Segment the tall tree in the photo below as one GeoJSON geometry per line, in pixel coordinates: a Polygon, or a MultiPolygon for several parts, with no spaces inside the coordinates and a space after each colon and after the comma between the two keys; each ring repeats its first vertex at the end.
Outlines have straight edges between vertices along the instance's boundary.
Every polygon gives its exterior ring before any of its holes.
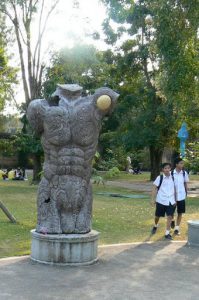
{"type": "Polygon", "coordinates": [[[7,45],[8,41],[6,37],[7,32],[5,22],[5,18],[0,13],[0,111],[2,111],[5,105],[5,102],[10,100],[12,98],[13,92],[13,87],[16,82],[17,82],[16,77],[16,72],[17,70],[9,65],[9,58],[7,52],[7,45]]]}
{"type": "Polygon", "coordinates": [[[9,18],[13,27],[18,47],[19,56],[20,58],[21,72],[26,105],[27,106],[31,100],[40,96],[41,94],[42,82],[42,78],[44,67],[42,59],[42,44],[48,20],[50,16],[54,10],[59,1],[60,0],[55,0],[51,1],[50,7],[46,0],[1,0],[0,5],[0,12],[5,15],[9,18]],[[38,29],[37,36],[35,45],[33,42],[33,34],[34,18],[36,14],[39,16],[38,29]]]}
{"type": "Polygon", "coordinates": [[[160,57],[161,57],[162,70],[164,70],[161,77],[163,83],[162,86],[167,97],[177,101],[180,108],[179,120],[186,120],[193,136],[194,137],[197,131],[195,127],[198,127],[199,109],[199,86],[198,82],[199,78],[198,74],[199,66],[198,52],[199,42],[198,34],[199,22],[199,3],[197,0],[191,1],[186,0],[180,1],[160,1],[153,1],[153,18],[154,26],[156,29],[156,42],[160,57]]]}
{"type": "MultiPolygon", "coordinates": [[[[0,5],[0,12],[6,16],[11,21],[18,47],[18,51],[20,60],[21,72],[25,99],[24,116],[22,119],[23,125],[23,134],[26,134],[29,129],[30,139],[33,134],[28,126],[26,118],[26,109],[31,100],[41,97],[43,73],[44,69],[43,57],[44,49],[42,50],[44,36],[49,18],[55,9],[59,1],[60,0],[52,0],[49,7],[49,1],[43,0],[40,1],[36,0],[1,0],[0,5]],[[35,28],[38,24],[38,29],[36,33],[36,42],[34,42],[35,36],[35,28]],[[35,17],[39,18],[37,24],[35,22],[35,17]]],[[[41,156],[39,151],[38,155],[34,155],[33,174],[33,181],[38,181],[40,176],[39,175],[41,168],[41,156]]],[[[37,139],[32,143],[37,145],[37,139]]]]}
{"type": "MultiPolygon", "coordinates": [[[[179,121],[185,114],[185,101],[183,102],[179,96],[176,98],[176,93],[168,87],[173,81],[173,88],[178,80],[178,86],[185,90],[189,83],[189,76],[184,79],[179,71],[176,75],[179,77],[171,81],[172,68],[167,68],[169,63],[165,60],[170,57],[170,47],[162,47],[161,37],[168,45],[170,39],[173,54],[186,47],[187,38],[191,33],[185,33],[185,29],[181,36],[183,43],[178,43],[177,39],[173,37],[172,33],[179,30],[179,35],[182,29],[181,26],[175,27],[180,24],[184,16],[178,13],[173,14],[172,7],[167,6],[167,11],[163,10],[170,25],[170,32],[166,32],[164,26],[160,26],[163,13],[162,7],[169,1],[164,0],[160,1],[145,1],[141,0],[136,2],[128,0],[121,1],[109,0],[104,0],[109,14],[107,19],[104,23],[104,30],[107,36],[106,41],[112,45],[116,44],[118,50],[116,55],[117,65],[117,71],[120,75],[120,89],[122,94],[120,108],[120,128],[123,140],[127,147],[149,147],[150,151],[151,169],[151,179],[154,179],[159,173],[159,168],[164,148],[172,143],[176,133],[177,126],[179,121]],[[115,21],[117,30],[113,30],[112,25],[115,21]],[[125,39],[120,39],[124,32],[126,34],[125,39]],[[181,18],[180,22],[177,21],[181,18]]],[[[172,1],[178,6],[186,5],[189,1],[172,1]]],[[[187,59],[188,55],[178,56],[181,65],[187,59]]],[[[189,71],[194,74],[193,70],[190,65],[189,71]]],[[[175,54],[171,59],[175,60],[175,54]]]]}
{"type": "Polygon", "coordinates": [[[82,44],[78,44],[71,48],[64,48],[59,51],[52,54],[51,61],[51,66],[46,69],[45,81],[43,86],[44,90],[43,91],[46,97],[49,97],[55,90],[57,83],[77,83],[83,86],[84,90],[84,93],[91,93],[97,88],[103,85],[106,85],[107,76],[108,70],[107,72],[108,65],[104,59],[103,52],[97,51],[94,46],[90,45],[82,44]]]}

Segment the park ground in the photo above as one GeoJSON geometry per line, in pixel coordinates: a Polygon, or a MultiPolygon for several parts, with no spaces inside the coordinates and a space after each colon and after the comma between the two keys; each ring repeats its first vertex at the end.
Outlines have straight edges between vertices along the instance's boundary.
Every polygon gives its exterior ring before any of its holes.
{"type": "Polygon", "coordinates": [[[147,243],[111,246],[99,246],[99,263],[85,267],[59,267],[39,264],[31,262],[28,256],[0,259],[0,300],[36,300],[40,299],[45,300],[78,300],[76,299],[86,300],[192,300],[198,299],[199,291],[198,279],[199,271],[199,257],[197,248],[189,248],[185,242],[174,242],[164,241],[156,243],[147,243]]]}
{"type": "MultiPolygon", "coordinates": [[[[164,235],[165,219],[160,220],[160,226],[156,235],[151,236],[150,232],[153,224],[154,209],[150,204],[150,192],[149,173],[145,173],[139,176],[123,174],[102,185],[93,185],[94,206],[93,209],[93,228],[101,233],[99,241],[100,245],[106,245],[124,243],[155,241],[164,241],[164,235]],[[115,197],[110,197],[106,195],[99,195],[99,193],[118,193],[124,195],[130,194],[133,195],[139,195],[138,199],[115,197]]],[[[30,185],[30,181],[21,182],[7,181],[0,181],[0,199],[7,207],[17,220],[16,224],[10,223],[6,216],[0,210],[0,258],[12,256],[18,256],[30,254],[30,230],[34,228],[36,223],[36,201],[37,185],[30,185]]],[[[176,241],[183,241],[187,239],[187,221],[191,219],[199,219],[199,196],[187,198],[187,212],[183,219],[181,231],[181,235],[175,238],[176,241]]],[[[194,182],[199,182],[199,176],[190,176],[194,182]]]]}

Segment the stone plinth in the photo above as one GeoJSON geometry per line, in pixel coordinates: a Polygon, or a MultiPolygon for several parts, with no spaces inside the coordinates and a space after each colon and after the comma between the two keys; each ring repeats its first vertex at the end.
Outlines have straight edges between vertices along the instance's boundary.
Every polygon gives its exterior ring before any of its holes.
{"type": "Polygon", "coordinates": [[[34,230],[31,231],[32,236],[31,257],[32,260],[40,263],[58,265],[69,265],[73,266],[77,265],[87,265],[95,263],[98,260],[97,255],[98,240],[99,234],[98,232],[93,230],[86,234],[42,234],[38,233],[34,230]]]}
{"type": "Polygon", "coordinates": [[[188,223],[188,245],[193,246],[198,246],[199,248],[199,220],[189,220],[188,223]]]}

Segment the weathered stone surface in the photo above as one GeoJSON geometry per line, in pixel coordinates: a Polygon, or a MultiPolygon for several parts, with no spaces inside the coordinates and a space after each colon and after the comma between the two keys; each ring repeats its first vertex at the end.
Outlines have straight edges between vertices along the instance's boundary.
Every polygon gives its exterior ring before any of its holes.
{"type": "Polygon", "coordinates": [[[44,149],[45,159],[43,168],[44,174],[39,187],[37,203],[38,211],[38,218],[36,231],[42,233],[54,234],[69,233],[88,233],[91,229],[92,199],[92,191],[90,183],[91,171],[91,163],[96,151],[101,124],[102,119],[106,114],[111,112],[119,95],[109,88],[99,88],[93,95],[81,98],[82,86],[70,84],[72,85],[59,85],[56,91],[54,92],[50,101],[39,99],[33,101],[29,104],[27,115],[30,123],[36,132],[41,135],[41,141],[44,149]],[[103,98],[103,105],[96,102],[102,95],[110,96],[103,98]],[[106,98],[108,102],[106,106],[106,98]]]}
{"type": "Polygon", "coordinates": [[[88,265],[96,262],[98,258],[97,257],[97,253],[98,239],[99,233],[93,230],[86,234],[46,234],[46,235],[38,233],[34,230],[31,231],[32,236],[31,259],[40,263],[51,264],[56,265],[88,265]]]}
{"type": "Polygon", "coordinates": [[[188,223],[188,244],[191,246],[198,246],[199,248],[199,220],[189,220],[188,223]]]}

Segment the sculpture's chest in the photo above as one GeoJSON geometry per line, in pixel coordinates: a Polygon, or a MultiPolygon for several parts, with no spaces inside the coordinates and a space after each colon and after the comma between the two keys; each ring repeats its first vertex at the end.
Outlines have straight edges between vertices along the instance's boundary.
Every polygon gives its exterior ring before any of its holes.
{"type": "Polygon", "coordinates": [[[86,145],[92,143],[96,134],[97,134],[96,139],[98,135],[98,126],[96,122],[95,115],[95,111],[93,106],[88,104],[88,105],[69,106],[63,107],[50,107],[46,112],[44,120],[44,136],[50,143],[58,145],[64,145],[70,142],[86,145]]]}

